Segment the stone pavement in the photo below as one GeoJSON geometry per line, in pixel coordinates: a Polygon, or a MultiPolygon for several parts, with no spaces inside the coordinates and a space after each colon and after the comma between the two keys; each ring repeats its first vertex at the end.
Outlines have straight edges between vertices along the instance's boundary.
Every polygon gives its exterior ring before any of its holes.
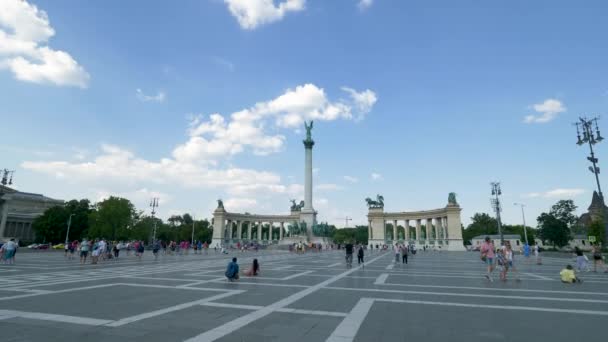
{"type": "Polygon", "coordinates": [[[538,266],[519,258],[521,283],[513,280],[489,282],[482,277],[483,267],[476,252],[420,252],[406,265],[393,263],[393,253],[367,253],[365,267],[346,268],[342,251],[297,255],[282,251],[235,253],[228,256],[219,254],[160,257],[156,262],[147,250],[143,261],[126,257],[96,265],[79,265],[77,260],[65,260],[61,252],[17,253],[17,265],[0,265],[0,341],[333,341],[571,341],[605,341],[608,318],[608,274],[583,272],[584,284],[569,285],[559,282],[559,270],[571,259],[561,258],[544,258],[544,265],[538,266]],[[261,275],[253,278],[243,277],[236,283],[227,282],[223,276],[226,264],[233,255],[237,256],[242,270],[248,268],[254,255],[261,261],[261,275]]]}

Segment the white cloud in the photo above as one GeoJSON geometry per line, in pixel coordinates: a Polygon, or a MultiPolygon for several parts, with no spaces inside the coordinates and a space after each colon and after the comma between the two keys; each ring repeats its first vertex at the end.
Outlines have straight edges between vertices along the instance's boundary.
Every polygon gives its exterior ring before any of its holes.
{"type": "Polygon", "coordinates": [[[49,48],[46,43],[56,33],[50,25],[47,13],[26,1],[18,0],[1,0],[0,5],[0,69],[9,69],[18,80],[42,84],[49,83],[61,86],[75,86],[86,88],[91,76],[66,52],[49,48]]]}
{"type": "Polygon", "coordinates": [[[152,96],[150,95],[146,95],[140,88],[136,89],[136,95],[139,100],[143,102],[156,102],[160,103],[165,102],[166,98],[166,93],[162,91],[158,91],[156,95],[152,96]]]}
{"type": "Polygon", "coordinates": [[[541,192],[534,192],[523,195],[523,197],[532,198],[541,198],[539,197],[548,198],[555,198],[566,199],[578,196],[586,192],[585,190],[580,188],[559,188],[540,193],[541,192]]]}
{"type": "Polygon", "coordinates": [[[373,2],[373,0],[359,0],[357,6],[359,10],[363,11],[367,9],[372,6],[373,2]]]}
{"type": "Polygon", "coordinates": [[[341,89],[349,94],[358,110],[359,116],[355,119],[359,121],[363,119],[365,115],[370,112],[373,106],[377,102],[377,98],[376,93],[368,89],[361,92],[357,92],[357,91],[351,88],[347,87],[342,87],[341,89]]]}
{"type": "Polygon", "coordinates": [[[224,206],[228,212],[242,212],[253,209],[257,206],[257,200],[250,198],[230,198],[224,201],[224,206]]]}
{"type": "Polygon", "coordinates": [[[560,101],[555,99],[547,99],[542,103],[536,104],[531,107],[540,115],[529,115],[524,118],[524,123],[546,123],[551,121],[556,118],[559,113],[566,111],[566,109],[560,101]]]}
{"type": "Polygon", "coordinates": [[[377,173],[372,173],[371,175],[371,179],[375,181],[383,180],[383,176],[381,174],[377,173]]]}
{"type": "Polygon", "coordinates": [[[297,12],[305,9],[305,0],[288,0],[282,1],[275,5],[273,0],[224,0],[231,14],[236,17],[240,25],[244,29],[253,30],[259,26],[281,20],[287,12],[297,12]]]}
{"type": "Polygon", "coordinates": [[[352,183],[356,183],[358,182],[358,178],[346,175],[346,176],[343,177],[345,181],[352,183]]]}
{"type": "Polygon", "coordinates": [[[193,119],[190,125],[190,141],[182,145],[174,154],[177,159],[202,160],[212,159],[221,156],[229,156],[243,152],[247,148],[252,149],[253,153],[259,155],[265,155],[281,151],[286,137],[276,131],[285,128],[296,128],[301,126],[305,120],[312,120],[329,121],[341,119],[349,120],[353,119],[353,113],[359,117],[370,111],[376,99],[370,99],[369,90],[359,93],[349,88],[353,102],[341,101],[331,102],[327,97],[324,90],[312,84],[305,84],[292,89],[288,89],[281,95],[269,101],[257,103],[253,106],[233,113],[227,118],[218,113],[209,115],[207,119],[203,116],[198,116],[193,119]],[[271,134],[269,130],[275,131],[271,134]]]}

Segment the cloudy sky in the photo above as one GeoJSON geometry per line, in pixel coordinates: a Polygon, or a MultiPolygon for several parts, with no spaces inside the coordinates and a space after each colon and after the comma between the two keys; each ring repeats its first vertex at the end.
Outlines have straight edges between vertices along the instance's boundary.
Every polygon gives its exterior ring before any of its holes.
{"type": "MultiPolygon", "coordinates": [[[[290,199],[303,199],[303,120],[313,120],[315,203],[320,219],[342,225],[346,216],[353,218],[352,223],[366,223],[365,197],[384,194],[387,211],[422,210],[445,206],[449,192],[457,192],[465,224],[475,212],[490,212],[490,181],[502,181],[505,223],[521,223],[521,212],[512,203],[525,202],[529,224],[556,200],[572,198],[580,207],[588,207],[595,181],[587,169],[586,149],[576,146],[576,131],[571,124],[580,115],[604,115],[608,104],[606,1],[529,1],[489,2],[485,1],[291,0],[248,0],[136,1],[0,0],[0,116],[2,132],[0,168],[15,169],[16,188],[62,199],[86,197],[96,201],[113,194],[131,199],[141,209],[147,209],[151,197],[160,197],[160,216],[191,211],[197,217],[210,217],[218,198],[224,199],[227,210],[266,213],[287,213],[290,199]]],[[[604,146],[597,145],[601,166],[605,163],[604,146]]]]}

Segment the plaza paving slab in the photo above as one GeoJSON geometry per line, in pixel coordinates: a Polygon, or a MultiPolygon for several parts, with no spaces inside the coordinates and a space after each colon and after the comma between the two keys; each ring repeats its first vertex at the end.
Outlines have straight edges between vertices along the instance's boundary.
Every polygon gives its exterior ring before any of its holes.
{"type": "Polygon", "coordinates": [[[295,254],[284,251],[234,252],[228,255],[211,252],[207,255],[166,255],[155,260],[150,254],[141,260],[129,255],[95,265],[65,259],[59,252],[17,253],[17,265],[0,265],[0,341],[60,341],[75,340],[98,341],[112,340],[129,341],[392,341],[420,340],[429,341],[518,341],[530,339],[545,341],[604,341],[608,310],[608,274],[582,271],[583,284],[568,285],[559,282],[559,270],[572,261],[570,257],[546,257],[541,266],[521,256],[517,258],[519,282],[513,273],[506,282],[499,281],[496,273],[494,283],[483,278],[484,268],[476,252],[421,252],[411,257],[408,264],[396,263],[391,252],[367,253],[365,266],[346,267],[343,250],[295,254]],[[249,267],[254,257],[260,261],[262,271],[258,277],[243,277],[237,282],[228,282],[223,276],[226,265],[233,256],[238,257],[242,272],[249,267]]]}

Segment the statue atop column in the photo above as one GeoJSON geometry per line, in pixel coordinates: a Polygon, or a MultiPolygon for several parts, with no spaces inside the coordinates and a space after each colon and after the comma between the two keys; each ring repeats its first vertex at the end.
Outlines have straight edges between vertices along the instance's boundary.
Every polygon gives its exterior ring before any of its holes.
{"type": "Polygon", "coordinates": [[[217,202],[218,202],[218,206],[217,209],[224,209],[223,202],[221,199],[218,199],[217,202]]]}
{"type": "Polygon", "coordinates": [[[450,192],[448,196],[448,205],[453,206],[458,206],[458,204],[456,200],[456,194],[454,192],[450,192]]]}
{"type": "Polygon", "coordinates": [[[376,200],[373,200],[370,198],[369,197],[365,199],[369,209],[379,209],[384,207],[384,200],[383,196],[378,194],[376,197],[376,200]]]}
{"type": "Polygon", "coordinates": [[[308,126],[305,120],[304,123],[306,131],[306,141],[312,141],[311,133],[313,126],[313,121],[311,120],[309,125],[308,126]]]}

